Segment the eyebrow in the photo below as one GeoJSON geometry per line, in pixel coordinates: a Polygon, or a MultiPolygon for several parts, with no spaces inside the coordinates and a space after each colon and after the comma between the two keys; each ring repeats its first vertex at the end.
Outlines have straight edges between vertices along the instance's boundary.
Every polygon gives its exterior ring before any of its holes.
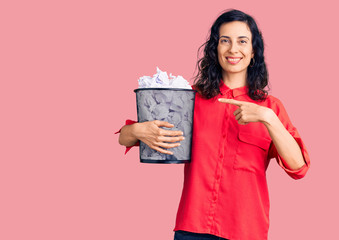
{"type": "MultiPolygon", "coordinates": [[[[229,38],[231,37],[227,36],[222,35],[222,37],[221,35],[219,39],[222,38],[226,38],[231,39],[229,38]]],[[[246,36],[240,36],[237,38],[248,38],[246,39],[251,40],[246,36]]]]}

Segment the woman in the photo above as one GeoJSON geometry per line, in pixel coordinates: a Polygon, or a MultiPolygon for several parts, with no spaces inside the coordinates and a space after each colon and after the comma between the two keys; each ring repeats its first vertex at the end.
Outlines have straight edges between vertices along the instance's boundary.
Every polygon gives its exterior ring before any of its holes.
{"type": "MultiPolygon", "coordinates": [[[[303,178],[310,167],[310,160],[304,144],[297,130],[292,124],[284,107],[280,100],[268,94],[264,89],[269,82],[264,57],[264,46],[262,37],[253,18],[239,10],[230,10],[220,15],[212,26],[209,39],[204,45],[204,56],[198,62],[199,70],[194,87],[197,91],[195,101],[192,152],[192,162],[184,165],[184,185],[177,215],[174,240],[201,239],[223,239],[260,240],[267,239],[269,223],[269,200],[265,173],[271,158],[275,158],[280,166],[294,179],[303,178]]],[[[137,144],[138,140],[142,141],[152,148],[164,153],[171,154],[169,149],[178,146],[183,137],[180,131],[165,130],[158,127],[174,127],[170,123],[158,121],[136,123],[128,122],[121,130],[119,140],[120,144],[130,147],[137,144]]]]}

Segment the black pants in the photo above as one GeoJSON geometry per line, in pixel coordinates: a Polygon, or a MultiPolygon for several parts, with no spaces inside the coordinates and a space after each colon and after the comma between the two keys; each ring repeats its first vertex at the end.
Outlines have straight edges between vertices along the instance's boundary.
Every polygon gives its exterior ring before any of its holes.
{"type": "Polygon", "coordinates": [[[215,235],[207,234],[196,233],[179,230],[177,231],[175,231],[174,240],[227,240],[227,239],[216,236],[215,235]]]}

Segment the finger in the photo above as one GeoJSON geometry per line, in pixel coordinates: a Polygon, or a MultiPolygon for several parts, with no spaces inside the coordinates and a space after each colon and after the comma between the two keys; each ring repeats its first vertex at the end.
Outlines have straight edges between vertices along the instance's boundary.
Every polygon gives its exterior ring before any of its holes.
{"type": "Polygon", "coordinates": [[[167,149],[177,147],[181,145],[180,143],[169,143],[159,142],[156,144],[160,147],[167,149]]]}
{"type": "Polygon", "coordinates": [[[244,121],[245,120],[239,119],[238,122],[240,125],[246,125],[248,123],[244,121]]]}
{"type": "Polygon", "coordinates": [[[182,136],[183,134],[183,132],[181,131],[167,130],[161,129],[163,130],[159,133],[163,136],[182,136]]]}
{"type": "Polygon", "coordinates": [[[240,114],[239,114],[235,116],[235,118],[238,122],[241,118],[243,116],[240,114]]]}
{"type": "Polygon", "coordinates": [[[220,98],[218,100],[219,102],[232,104],[238,106],[240,106],[244,104],[244,101],[240,101],[232,99],[220,98]]]}
{"type": "Polygon", "coordinates": [[[240,110],[242,109],[238,108],[234,111],[233,115],[236,115],[240,113],[242,111],[240,110]]]}
{"type": "Polygon", "coordinates": [[[165,127],[170,128],[174,127],[174,125],[169,123],[165,121],[155,120],[154,123],[159,127],[165,127]]]}
{"type": "Polygon", "coordinates": [[[156,146],[154,146],[151,148],[161,153],[172,155],[173,155],[173,152],[166,150],[156,146]]]}
{"type": "Polygon", "coordinates": [[[158,138],[159,142],[176,142],[181,141],[185,139],[183,136],[177,137],[169,137],[159,136],[158,138]]]}

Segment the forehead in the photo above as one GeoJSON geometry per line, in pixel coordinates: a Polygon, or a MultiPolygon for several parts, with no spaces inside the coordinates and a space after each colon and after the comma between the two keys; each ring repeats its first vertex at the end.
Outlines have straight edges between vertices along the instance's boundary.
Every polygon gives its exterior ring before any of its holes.
{"type": "Polygon", "coordinates": [[[220,26],[219,33],[219,37],[222,36],[227,36],[232,38],[236,38],[240,36],[246,36],[251,39],[252,34],[248,26],[245,22],[237,21],[233,21],[231,22],[225,23],[220,26]]]}

